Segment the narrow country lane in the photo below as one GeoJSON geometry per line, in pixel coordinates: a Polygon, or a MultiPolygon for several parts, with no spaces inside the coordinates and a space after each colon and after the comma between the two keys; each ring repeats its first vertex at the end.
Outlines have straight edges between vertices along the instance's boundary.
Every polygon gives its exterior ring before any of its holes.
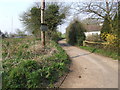
{"type": "Polygon", "coordinates": [[[89,52],[85,50],[78,48],[77,47],[68,45],[65,41],[66,40],[62,40],[58,42],[67,53],[70,57],[72,61],[70,68],[70,72],[67,76],[65,80],[60,87],[61,88],[118,88],[118,62],[117,60],[113,60],[110,58],[95,54],[89,52]]]}

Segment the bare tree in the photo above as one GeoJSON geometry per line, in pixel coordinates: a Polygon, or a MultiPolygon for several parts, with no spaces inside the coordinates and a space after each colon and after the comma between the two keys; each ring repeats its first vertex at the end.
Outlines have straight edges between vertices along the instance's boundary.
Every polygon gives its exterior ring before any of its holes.
{"type": "Polygon", "coordinates": [[[107,19],[110,24],[111,30],[113,28],[112,25],[113,18],[114,18],[117,12],[118,6],[117,7],[117,2],[116,2],[113,0],[108,0],[110,1],[106,0],[105,2],[89,2],[83,3],[85,2],[81,3],[77,3],[77,8],[74,9],[76,10],[78,14],[80,13],[84,13],[88,15],[92,18],[94,18],[99,19],[103,21],[103,20],[107,19]]]}
{"type": "Polygon", "coordinates": [[[109,1],[109,3],[107,0],[104,2],[89,2],[83,3],[85,2],[81,3],[77,3],[77,8],[74,9],[76,9],[78,13],[86,13],[90,15],[91,17],[99,19],[104,19],[106,16],[107,14],[108,19],[110,19],[111,20],[115,15],[117,11],[117,2],[114,2],[114,0],[109,1]]]}

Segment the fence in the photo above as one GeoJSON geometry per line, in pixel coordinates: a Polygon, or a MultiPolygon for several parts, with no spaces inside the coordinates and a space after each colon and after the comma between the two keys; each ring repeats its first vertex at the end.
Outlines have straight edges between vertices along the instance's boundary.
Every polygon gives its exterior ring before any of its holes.
{"type": "Polygon", "coordinates": [[[83,46],[89,46],[97,48],[102,48],[106,45],[109,43],[103,42],[105,43],[101,42],[97,42],[87,41],[83,41],[83,46]]]}

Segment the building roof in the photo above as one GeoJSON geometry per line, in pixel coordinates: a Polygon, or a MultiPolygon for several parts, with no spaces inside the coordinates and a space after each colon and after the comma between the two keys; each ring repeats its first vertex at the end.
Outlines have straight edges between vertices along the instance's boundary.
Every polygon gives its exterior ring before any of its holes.
{"type": "Polygon", "coordinates": [[[97,31],[101,31],[102,26],[98,25],[85,25],[86,31],[86,32],[97,31]]]}

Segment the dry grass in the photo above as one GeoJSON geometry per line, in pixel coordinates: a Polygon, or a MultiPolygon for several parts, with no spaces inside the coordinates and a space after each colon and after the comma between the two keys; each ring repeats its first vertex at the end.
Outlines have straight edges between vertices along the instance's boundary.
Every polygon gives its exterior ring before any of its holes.
{"type": "Polygon", "coordinates": [[[49,57],[58,52],[58,51],[53,45],[52,47],[50,43],[47,43],[45,48],[43,48],[42,44],[39,42],[35,42],[35,44],[29,47],[28,51],[29,51],[35,55],[35,57],[33,59],[38,61],[42,59],[40,58],[45,58],[49,57]]]}

